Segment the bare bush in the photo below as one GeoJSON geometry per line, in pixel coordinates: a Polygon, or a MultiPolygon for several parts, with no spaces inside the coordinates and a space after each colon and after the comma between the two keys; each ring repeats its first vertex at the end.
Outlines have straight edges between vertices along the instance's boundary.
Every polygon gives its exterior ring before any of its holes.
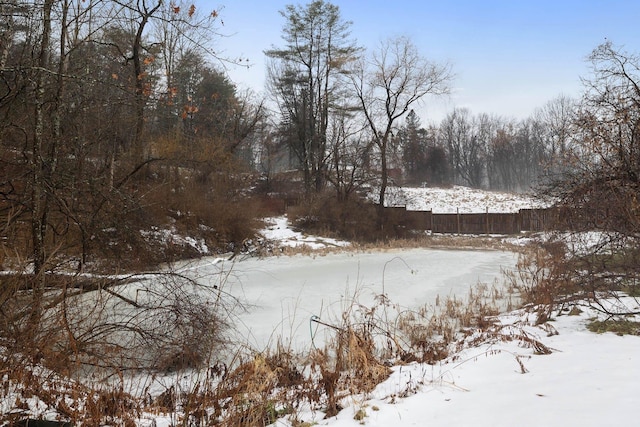
{"type": "Polygon", "coordinates": [[[517,290],[521,304],[527,304],[537,308],[539,321],[542,323],[551,317],[553,310],[561,309],[579,298],[580,287],[576,280],[577,266],[567,259],[567,244],[561,240],[556,240],[539,246],[533,245],[520,253],[516,269],[506,274],[512,288],[517,290]]]}
{"type": "Polygon", "coordinates": [[[571,154],[566,157],[567,163],[562,172],[547,188],[547,193],[559,200],[559,204],[568,207],[563,219],[574,233],[571,240],[587,237],[589,241],[569,246],[567,256],[568,268],[572,273],[572,279],[600,309],[605,310],[597,301],[602,296],[615,296],[615,292],[635,286],[640,276],[640,214],[638,200],[640,196],[640,161],[638,144],[640,133],[640,56],[615,47],[610,41],[595,48],[590,57],[593,73],[592,77],[585,80],[586,90],[573,126],[574,142],[571,154]]]}
{"type": "MultiPolygon", "coordinates": [[[[44,308],[40,323],[35,331],[29,320],[30,289],[25,285],[26,277],[18,276],[2,278],[18,290],[2,304],[2,372],[16,372],[43,367],[66,377],[105,379],[104,385],[110,389],[111,379],[139,373],[183,371],[187,369],[199,369],[214,363],[225,343],[224,337],[227,327],[227,295],[214,283],[205,283],[173,272],[118,277],[58,276],[49,280],[43,301],[44,308]]],[[[39,397],[47,394],[35,393],[39,397]]]]}

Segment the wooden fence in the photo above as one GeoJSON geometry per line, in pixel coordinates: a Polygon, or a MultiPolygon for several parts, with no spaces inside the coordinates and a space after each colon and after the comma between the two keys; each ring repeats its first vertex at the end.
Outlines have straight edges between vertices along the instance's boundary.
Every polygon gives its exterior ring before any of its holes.
{"type": "Polygon", "coordinates": [[[471,213],[467,214],[432,214],[432,233],[479,234],[515,234],[521,231],[519,214],[507,213],[471,213]]]}
{"type": "Polygon", "coordinates": [[[400,206],[386,209],[393,211],[393,217],[401,226],[419,230],[429,230],[435,233],[480,234],[517,234],[523,231],[539,232],[558,229],[560,213],[558,209],[553,208],[547,209],[523,209],[514,213],[434,213],[430,211],[408,211],[400,206]]]}
{"type": "MultiPolygon", "coordinates": [[[[390,219],[394,224],[407,229],[431,231],[435,233],[480,234],[517,234],[524,231],[534,232],[571,229],[570,219],[571,215],[559,208],[535,209],[523,209],[513,213],[492,213],[488,212],[482,213],[434,213],[430,211],[410,211],[403,207],[386,207],[390,219]]],[[[276,198],[270,201],[273,210],[285,213],[288,207],[297,205],[299,200],[295,198],[276,198]]]]}

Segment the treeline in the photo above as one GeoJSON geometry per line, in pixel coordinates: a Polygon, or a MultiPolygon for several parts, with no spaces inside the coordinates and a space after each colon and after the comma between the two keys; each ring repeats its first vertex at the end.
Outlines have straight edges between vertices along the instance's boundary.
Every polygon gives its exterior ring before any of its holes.
{"type": "Polygon", "coordinates": [[[539,184],[543,184],[545,179],[561,171],[571,143],[570,127],[577,107],[577,102],[565,96],[559,96],[536,111],[530,119],[518,120],[484,114],[473,115],[468,109],[455,109],[437,125],[422,127],[416,114],[412,109],[407,116],[405,125],[400,128],[392,143],[394,164],[399,180],[398,184],[435,186],[455,184],[478,188],[509,191],[527,191],[539,184]]]}
{"type": "MultiPolygon", "coordinates": [[[[303,174],[305,195],[311,196],[332,188],[338,200],[347,200],[362,187],[378,189],[378,204],[383,207],[387,185],[443,185],[458,184],[479,188],[514,191],[525,191],[545,180],[545,176],[560,172],[570,144],[570,126],[576,114],[578,102],[561,95],[539,109],[530,119],[518,120],[481,113],[475,115],[467,109],[454,109],[439,123],[422,124],[414,109],[418,104],[449,93],[454,72],[449,64],[436,62],[424,57],[410,39],[403,37],[388,38],[370,51],[365,51],[350,36],[350,22],[343,19],[337,7],[324,1],[315,1],[303,6],[289,6],[284,10],[283,45],[268,50],[268,89],[276,104],[276,122],[273,138],[286,153],[280,166],[297,168],[303,174]]],[[[274,169],[274,162],[265,162],[274,169]]]]}

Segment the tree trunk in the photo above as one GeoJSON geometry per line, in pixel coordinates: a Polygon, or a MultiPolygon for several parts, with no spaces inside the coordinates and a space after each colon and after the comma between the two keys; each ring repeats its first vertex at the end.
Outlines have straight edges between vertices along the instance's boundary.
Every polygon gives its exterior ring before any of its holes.
{"type": "Polygon", "coordinates": [[[45,74],[42,70],[47,69],[49,60],[49,48],[51,32],[51,13],[54,0],[45,0],[43,7],[42,41],[37,63],[40,69],[36,75],[35,103],[34,114],[35,122],[31,162],[32,176],[32,185],[31,194],[32,212],[31,225],[33,252],[33,272],[34,276],[33,289],[33,300],[29,328],[29,333],[33,334],[39,325],[42,314],[42,299],[44,291],[45,279],[44,273],[46,258],[45,242],[47,230],[47,198],[46,181],[45,177],[47,165],[44,158],[45,152],[45,119],[44,115],[45,93],[45,74]]]}
{"type": "Polygon", "coordinates": [[[135,131],[133,145],[133,151],[134,161],[139,164],[145,161],[146,152],[143,137],[145,118],[144,110],[146,105],[147,89],[146,87],[147,81],[144,74],[142,53],[143,47],[143,37],[145,28],[153,14],[159,9],[162,4],[162,0],[158,0],[158,3],[149,10],[143,0],[139,11],[141,18],[137,30],[132,48],[132,58],[134,66],[135,92],[135,131]]]}
{"type": "Polygon", "coordinates": [[[386,152],[387,148],[387,135],[382,140],[379,145],[381,153],[381,179],[379,195],[378,218],[380,229],[383,230],[386,218],[385,211],[385,204],[386,192],[388,184],[388,175],[387,156],[386,152]]]}
{"type": "Polygon", "coordinates": [[[133,150],[134,160],[136,163],[144,161],[144,152],[142,135],[144,128],[144,118],[145,98],[144,89],[145,81],[142,67],[141,48],[143,31],[148,21],[148,15],[144,15],[138,27],[133,46],[132,53],[132,57],[134,66],[135,82],[135,104],[134,108],[135,112],[135,131],[133,145],[133,150]]]}

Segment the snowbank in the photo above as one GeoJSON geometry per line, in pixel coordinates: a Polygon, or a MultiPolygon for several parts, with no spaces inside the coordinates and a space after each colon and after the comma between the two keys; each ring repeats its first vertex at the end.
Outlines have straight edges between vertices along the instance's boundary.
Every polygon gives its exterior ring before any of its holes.
{"type": "MultiPolygon", "coordinates": [[[[640,366],[635,358],[640,352],[640,336],[619,336],[612,333],[594,334],[586,329],[587,320],[597,314],[586,309],[581,315],[556,317],[548,330],[526,325],[523,329],[551,349],[551,354],[536,354],[535,348],[524,347],[520,341],[499,342],[465,350],[452,360],[436,365],[415,364],[395,367],[392,375],[369,395],[345,399],[345,408],[335,417],[323,420],[321,413],[307,412],[301,418],[305,421],[333,427],[360,426],[418,426],[427,425],[446,426],[501,427],[578,426],[637,425],[639,417],[636,406],[639,402],[637,386],[640,381],[640,366]]],[[[522,321],[523,316],[506,315],[501,318],[504,323],[515,325],[522,321]]],[[[291,425],[281,421],[278,425],[291,425]]]]}

